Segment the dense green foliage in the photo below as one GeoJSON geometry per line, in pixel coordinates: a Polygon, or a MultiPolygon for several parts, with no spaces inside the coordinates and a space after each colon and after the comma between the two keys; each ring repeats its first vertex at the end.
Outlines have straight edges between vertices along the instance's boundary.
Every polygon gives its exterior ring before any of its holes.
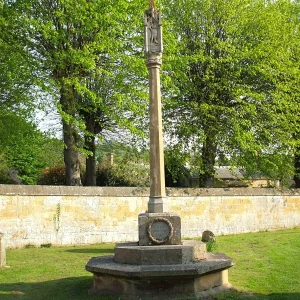
{"type": "Polygon", "coordinates": [[[133,84],[139,76],[140,71],[136,72],[134,76],[130,76],[130,69],[140,67],[139,59],[135,59],[135,53],[138,47],[134,41],[135,37],[131,33],[136,31],[137,21],[136,11],[141,9],[138,3],[123,1],[84,1],[64,0],[50,1],[46,0],[38,1],[19,0],[13,2],[5,1],[4,10],[8,16],[12,12],[13,29],[9,32],[21,47],[27,49],[28,58],[35,67],[35,73],[38,79],[36,84],[51,91],[54,98],[58,100],[58,108],[62,116],[64,140],[66,146],[64,150],[64,159],[66,167],[66,180],[68,185],[81,185],[80,175],[79,148],[87,150],[86,154],[94,156],[94,136],[105,130],[110,130],[112,126],[116,124],[121,127],[127,127],[132,131],[136,131],[133,120],[142,112],[145,102],[141,96],[141,89],[133,89],[133,84]],[[82,132],[85,136],[84,142],[82,138],[82,132]],[[134,100],[140,101],[137,106],[134,100]]]}
{"type": "Polygon", "coordinates": [[[296,29],[300,18],[293,10],[295,4],[290,1],[232,1],[186,0],[173,5],[164,3],[164,11],[167,21],[166,69],[174,84],[174,91],[166,107],[166,115],[171,120],[170,124],[172,137],[171,146],[182,151],[192,153],[189,161],[201,175],[203,186],[211,186],[214,173],[214,165],[218,156],[225,156],[231,165],[244,168],[249,175],[259,171],[272,178],[283,178],[293,172],[293,149],[292,136],[298,126],[297,115],[293,109],[298,102],[299,91],[294,90],[299,88],[299,65],[293,61],[295,46],[299,44],[299,33],[296,29]]]}
{"type": "Polygon", "coordinates": [[[26,56],[26,50],[9,34],[9,29],[13,31],[12,24],[12,15],[3,9],[3,0],[0,3],[0,54],[1,52],[0,61],[0,110],[20,110],[24,113],[33,108],[34,102],[32,97],[33,91],[31,88],[33,83],[31,77],[31,65],[26,56]]]}
{"type": "Polygon", "coordinates": [[[102,163],[98,165],[96,176],[97,176],[97,186],[125,186],[144,187],[149,186],[149,175],[150,171],[149,168],[149,164],[137,163],[133,161],[125,160],[119,164],[116,164],[112,166],[107,165],[106,163],[102,163]]]}
{"type": "MultiPolygon", "coordinates": [[[[96,174],[96,186],[126,186],[145,187],[149,185],[149,164],[137,163],[133,161],[124,160],[122,163],[122,161],[118,164],[110,165],[106,162],[100,163],[97,165],[96,174]]],[[[56,165],[58,166],[49,167],[45,168],[38,178],[38,184],[43,185],[66,185],[65,170],[64,165],[56,165]]],[[[84,170],[81,171],[81,176],[84,180],[86,174],[84,170]]]]}
{"type": "Polygon", "coordinates": [[[36,183],[38,173],[44,165],[42,161],[42,154],[40,150],[42,143],[42,136],[39,134],[34,125],[28,123],[23,119],[11,113],[2,112],[0,116],[0,138],[1,152],[7,162],[9,168],[18,172],[18,177],[24,184],[32,184],[36,183]]]}
{"type": "Polygon", "coordinates": [[[64,166],[63,164],[59,165],[45,168],[41,173],[38,179],[38,184],[41,185],[66,185],[65,167],[64,166]]]}
{"type": "MultiPolygon", "coordinates": [[[[96,186],[140,186],[145,187],[149,185],[149,171],[148,152],[139,151],[133,147],[132,148],[124,144],[115,142],[109,144],[105,143],[97,146],[96,186]]],[[[44,185],[66,185],[64,165],[63,164],[45,168],[39,177],[38,183],[44,185]]],[[[81,177],[85,182],[86,171],[83,166],[81,170],[81,177]]]]}
{"type": "MultiPolygon", "coordinates": [[[[299,71],[299,22],[300,6],[299,1],[281,0],[276,1],[254,0],[186,0],[177,2],[166,0],[157,3],[162,12],[164,28],[164,50],[162,74],[163,102],[168,148],[166,155],[167,172],[173,176],[173,183],[186,171],[182,166],[189,164],[192,173],[197,172],[201,178],[201,186],[211,186],[215,174],[214,165],[218,161],[243,169],[246,175],[261,174],[270,178],[283,179],[300,170],[299,139],[299,71]]],[[[97,164],[96,141],[116,133],[144,136],[147,131],[147,72],[143,56],[143,12],[147,4],[140,1],[114,0],[107,1],[65,0],[27,0],[0,1],[0,110],[9,114],[15,112],[27,118],[33,114],[35,108],[50,101],[54,101],[62,118],[66,185],[81,185],[81,154],[86,156],[84,185],[96,185],[97,164]]],[[[20,169],[29,167],[27,174],[38,173],[41,165],[25,161],[11,149],[11,155],[15,155],[14,165],[20,169]]],[[[48,167],[56,164],[49,161],[44,165],[48,167]]],[[[7,151],[0,156],[8,156],[7,151]]]]}
{"type": "Polygon", "coordinates": [[[8,183],[19,182],[25,184],[36,184],[39,174],[46,165],[50,166],[61,161],[63,145],[60,141],[46,137],[43,133],[39,131],[33,123],[13,113],[2,111],[0,111],[0,151],[1,155],[0,168],[0,183],[8,183]]]}

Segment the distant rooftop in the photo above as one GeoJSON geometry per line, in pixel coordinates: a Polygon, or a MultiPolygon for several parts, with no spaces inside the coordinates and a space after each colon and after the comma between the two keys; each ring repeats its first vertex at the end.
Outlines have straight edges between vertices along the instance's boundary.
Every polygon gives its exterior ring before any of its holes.
{"type": "Polygon", "coordinates": [[[223,179],[242,179],[244,176],[241,170],[237,169],[234,169],[229,166],[221,166],[219,167],[215,167],[216,174],[218,178],[223,179]]]}

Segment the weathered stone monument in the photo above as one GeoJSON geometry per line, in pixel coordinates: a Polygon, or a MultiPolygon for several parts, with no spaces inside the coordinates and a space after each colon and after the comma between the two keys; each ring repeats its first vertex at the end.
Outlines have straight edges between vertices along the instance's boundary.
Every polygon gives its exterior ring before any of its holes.
{"type": "Polygon", "coordinates": [[[179,215],[171,212],[164,212],[163,201],[166,196],[165,187],[163,143],[160,86],[160,69],[162,62],[162,25],[160,13],[156,8],[153,0],[151,0],[149,9],[145,11],[145,52],[146,62],[149,72],[150,124],[150,194],[147,211],[138,215],[139,242],[116,244],[113,256],[92,257],[86,266],[86,270],[93,273],[94,279],[90,293],[113,294],[129,299],[140,299],[155,298],[174,299],[178,296],[197,296],[206,291],[220,290],[229,287],[227,269],[233,265],[232,260],[222,253],[206,253],[206,244],[199,241],[181,241],[181,220],[179,215]]]}
{"type": "Polygon", "coordinates": [[[154,244],[177,245],[181,244],[181,225],[180,218],[177,214],[164,212],[163,205],[163,201],[166,196],[165,187],[164,161],[162,125],[161,94],[160,89],[160,69],[162,62],[162,53],[163,49],[162,36],[162,25],[160,13],[156,8],[153,2],[150,2],[150,8],[145,11],[144,27],[145,43],[145,54],[146,62],[149,72],[150,123],[150,194],[147,212],[139,215],[139,246],[148,246],[154,244]]]}

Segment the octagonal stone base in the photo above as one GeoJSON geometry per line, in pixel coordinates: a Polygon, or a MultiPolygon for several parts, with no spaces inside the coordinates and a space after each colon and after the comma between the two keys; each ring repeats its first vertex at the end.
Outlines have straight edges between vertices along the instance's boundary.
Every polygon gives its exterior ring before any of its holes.
{"type": "Polygon", "coordinates": [[[135,265],[118,263],[113,260],[113,256],[99,257],[92,258],[86,265],[86,270],[94,274],[94,280],[93,285],[89,292],[93,294],[97,293],[102,294],[111,294],[122,297],[120,299],[145,299],[149,298],[154,299],[173,299],[184,296],[200,296],[205,292],[212,293],[215,289],[219,290],[231,288],[228,282],[228,270],[233,264],[232,259],[221,253],[207,253],[207,260],[192,262],[185,264],[161,265],[135,265]]]}

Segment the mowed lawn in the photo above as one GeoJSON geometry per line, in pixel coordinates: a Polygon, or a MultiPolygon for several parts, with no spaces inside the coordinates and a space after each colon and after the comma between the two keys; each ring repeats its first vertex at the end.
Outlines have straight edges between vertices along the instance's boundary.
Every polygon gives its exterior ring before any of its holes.
{"type": "MultiPolygon", "coordinates": [[[[234,291],[218,294],[208,298],[211,299],[296,299],[300,300],[300,229],[286,230],[217,237],[217,251],[225,253],[234,259],[236,265],[229,270],[229,279],[234,288],[234,291]]],[[[60,300],[75,299],[114,299],[106,296],[88,296],[88,290],[92,284],[92,274],[84,270],[85,265],[92,256],[107,255],[112,255],[114,245],[110,244],[97,245],[69,247],[34,248],[12,249],[7,249],[7,267],[0,269],[0,300],[20,299],[41,300],[55,299],[60,300]]]]}
{"type": "Polygon", "coordinates": [[[229,270],[229,280],[233,287],[237,292],[226,294],[222,297],[220,296],[216,299],[263,299],[282,300],[286,299],[293,300],[300,300],[300,227],[299,229],[264,232],[217,237],[218,251],[225,253],[234,259],[236,265],[229,270]]]}

